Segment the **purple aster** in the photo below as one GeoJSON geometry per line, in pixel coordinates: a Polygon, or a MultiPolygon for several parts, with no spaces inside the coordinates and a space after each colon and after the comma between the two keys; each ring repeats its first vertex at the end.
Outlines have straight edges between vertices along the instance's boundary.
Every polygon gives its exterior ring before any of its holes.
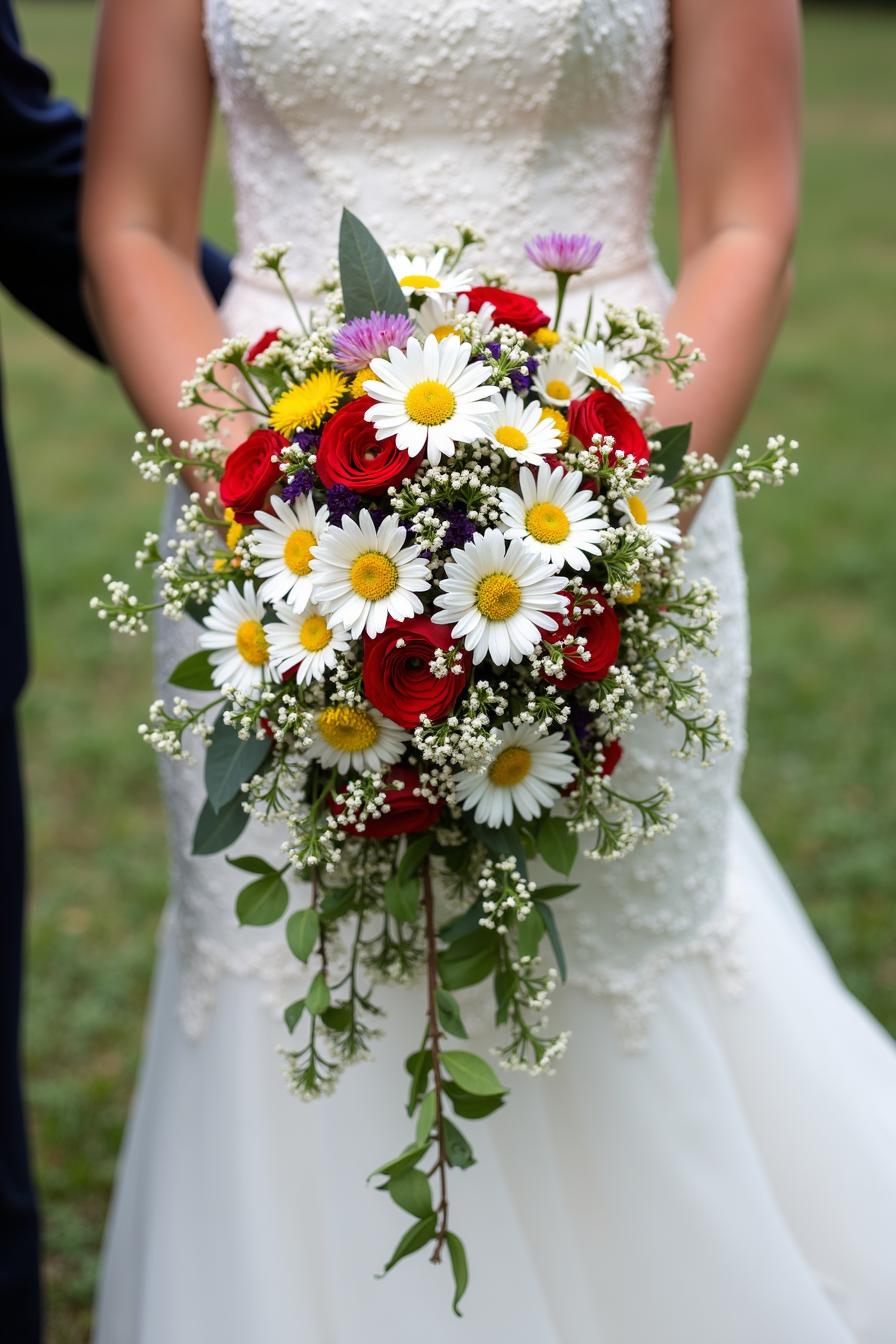
{"type": "Polygon", "coordinates": [[[586,234],[566,234],[553,232],[548,234],[538,235],[525,244],[525,251],[530,260],[541,269],[567,276],[584,272],[595,264],[603,244],[586,234]]]}
{"type": "Polygon", "coordinates": [[[336,484],[327,489],[327,502],[329,513],[329,522],[338,526],[346,515],[354,512],[360,504],[360,497],[347,487],[341,484],[336,484]]]}
{"type": "Polygon", "coordinates": [[[369,317],[352,319],[343,326],[335,336],[333,344],[333,353],[338,366],[349,372],[357,372],[368,366],[373,358],[386,356],[390,347],[394,346],[403,350],[416,328],[410,316],[374,312],[369,317]]]}
{"type": "Polygon", "coordinates": [[[475,536],[476,532],[475,526],[462,508],[456,507],[448,511],[444,516],[450,524],[442,540],[442,545],[449,550],[456,548],[461,548],[475,536]]]}
{"type": "Polygon", "coordinates": [[[314,473],[307,469],[301,469],[294,474],[285,484],[282,491],[282,497],[288,503],[292,502],[297,498],[311,493],[315,482],[314,473]]]}

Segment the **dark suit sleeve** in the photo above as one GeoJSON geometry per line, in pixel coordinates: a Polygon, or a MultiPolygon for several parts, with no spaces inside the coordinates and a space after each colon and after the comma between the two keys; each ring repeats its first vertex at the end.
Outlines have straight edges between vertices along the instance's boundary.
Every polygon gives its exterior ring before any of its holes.
{"type": "MultiPolygon", "coordinates": [[[[84,121],[72,105],[51,95],[49,78],[41,66],[23,54],[9,0],[0,0],[0,241],[0,282],[21,304],[86,353],[101,358],[82,305],[80,289],[81,263],[77,235],[77,211],[84,141],[84,121]]],[[[203,271],[212,294],[219,303],[229,281],[229,259],[208,243],[202,249],[203,271]]]]}

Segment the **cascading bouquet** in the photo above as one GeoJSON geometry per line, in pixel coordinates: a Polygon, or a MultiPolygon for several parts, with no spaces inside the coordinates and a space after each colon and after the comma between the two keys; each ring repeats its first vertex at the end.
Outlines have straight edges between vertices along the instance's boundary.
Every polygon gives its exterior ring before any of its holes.
{"type": "MultiPolygon", "coordinates": [[[[209,854],[234,846],[251,815],[282,825],[283,864],[254,856],[230,858],[251,879],[235,898],[237,919],[251,926],[284,921],[287,946],[308,969],[306,994],[285,1008],[286,1027],[304,1042],[285,1054],[291,1085],[305,1098],[328,1091],[345,1065],[368,1056],[378,1023],[377,986],[423,978],[421,1045],[407,1061],[413,1141],[377,1171],[382,1187],[414,1220],[385,1267],[426,1246],[436,1262],[447,1247],[455,1278],[455,1311],[468,1279],[465,1250],[449,1223],[446,1170],[473,1164],[472,1148],[456,1122],[483,1118],[504,1104],[506,1089],[485,1057],[467,1047],[462,990],[491,980],[502,1065],[545,1072],[564,1050],[566,1036],[550,1034],[545,1013],[565,962],[553,908],[576,884],[532,882],[526,865],[536,856],[565,879],[578,856],[612,859],[671,826],[670,789],[659,777],[646,798],[614,788],[613,774],[635,714],[650,709],[681,728],[681,750],[706,758],[726,740],[692,656],[710,649],[717,622],[712,588],[685,579],[677,517],[717,476],[730,475],[744,495],[796,471],[779,436],[754,458],[743,448],[728,468],[688,452],[689,426],[660,427],[646,418],[652,399],[642,379],[662,368],[681,387],[702,357],[683,335],[670,346],[653,314],[606,306],[577,333],[560,334],[563,295],[569,278],[595,264],[601,244],[583,235],[537,237],[525,248],[532,262],[557,276],[558,305],[553,324],[533,299],[461,264],[480,239],[464,228],[453,245],[387,256],[356,217],[343,212],[337,274],[323,286],[321,312],[256,340],[230,339],[199,364],[181,404],[203,407],[205,438],[176,448],[161,430],[139,435],[135,460],[146,478],[174,482],[186,460],[220,483],[205,499],[193,494],[163,555],[157,535],[147,536],[136,563],[154,565],[161,600],[145,603],[108,575],[98,614],[126,634],[145,630],[149,610],[199,622],[198,650],[172,672],[173,686],[206,695],[155,703],[141,732],[158,751],[184,758],[188,731],[204,744],[207,799],[196,824],[194,853],[209,854]],[[228,455],[220,438],[221,423],[233,415],[254,417],[258,426],[228,455]],[[291,908],[288,875],[302,879],[305,902],[291,908]]],[[[289,293],[282,246],[256,256],[289,293]]]]}

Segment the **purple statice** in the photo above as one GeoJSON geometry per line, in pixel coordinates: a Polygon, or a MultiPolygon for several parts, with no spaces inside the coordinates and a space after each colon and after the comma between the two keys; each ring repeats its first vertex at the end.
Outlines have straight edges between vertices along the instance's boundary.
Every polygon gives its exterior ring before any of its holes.
{"type": "Polygon", "coordinates": [[[586,751],[590,750],[596,737],[595,716],[583,705],[571,695],[565,700],[570,710],[570,726],[583,750],[586,751]]]}
{"type": "Polygon", "coordinates": [[[320,441],[320,433],[311,430],[299,429],[294,433],[292,441],[293,445],[303,451],[307,452],[316,451],[320,441]]]}
{"type": "Polygon", "coordinates": [[[443,516],[448,521],[449,525],[442,539],[442,546],[448,550],[461,548],[475,536],[476,529],[474,524],[463,509],[458,506],[447,511],[443,516]]]}
{"type": "Polygon", "coordinates": [[[346,486],[336,483],[327,490],[327,503],[329,514],[329,523],[339,525],[344,517],[355,512],[360,504],[360,496],[346,486]]]}
{"type": "Polygon", "coordinates": [[[282,498],[289,504],[299,497],[311,493],[315,483],[314,473],[308,469],[300,469],[285,482],[282,491],[282,498]]]}
{"type": "Polygon", "coordinates": [[[413,319],[406,315],[395,315],[374,311],[369,317],[355,318],[346,323],[337,333],[333,342],[333,352],[337,365],[347,372],[357,372],[367,367],[374,358],[386,356],[390,347],[394,346],[403,350],[416,329],[413,319]]]}
{"type": "Polygon", "coordinates": [[[538,235],[525,244],[525,251],[530,260],[541,269],[567,276],[583,273],[595,264],[603,244],[587,234],[566,234],[553,232],[548,234],[538,235]]]}
{"type": "Polygon", "coordinates": [[[530,390],[532,377],[538,368],[538,361],[533,357],[529,357],[525,363],[517,369],[511,371],[509,375],[512,388],[519,395],[523,395],[530,390]]]}

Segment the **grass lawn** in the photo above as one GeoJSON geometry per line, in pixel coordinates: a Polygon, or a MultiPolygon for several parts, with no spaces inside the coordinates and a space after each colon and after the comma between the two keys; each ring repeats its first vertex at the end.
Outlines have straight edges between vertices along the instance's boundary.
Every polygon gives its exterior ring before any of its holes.
{"type": "MultiPolygon", "coordinates": [[[[744,436],[757,441],[779,427],[804,442],[801,481],[783,492],[770,492],[742,510],[754,615],[751,750],[745,781],[747,799],[784,863],[849,986],[892,1029],[896,1029],[896,914],[892,903],[896,808],[893,726],[896,722],[896,615],[892,575],[896,569],[896,419],[890,346],[896,297],[896,181],[891,170],[896,116],[890,93],[896,57],[896,22],[882,11],[812,10],[808,23],[805,187],[796,294],[787,324],[744,436]]],[[[111,380],[1,300],[8,406],[30,583],[34,672],[23,708],[31,812],[32,896],[26,1041],[34,1137],[45,1219],[49,1344],[82,1344],[88,1337],[90,1301],[101,1227],[136,1062],[156,925],[166,886],[154,760],[134,733],[150,696],[149,645],[111,640],[86,605],[106,568],[126,577],[131,552],[158,515],[160,499],[128,463],[133,420],[111,380]]],[[[84,104],[95,8],[89,4],[30,1],[18,6],[30,45],[57,73],[59,90],[84,104]]],[[[232,242],[223,148],[217,143],[208,194],[206,227],[224,245],[232,242]]],[[[660,238],[671,256],[671,188],[665,173],[658,222],[660,238]]]]}

